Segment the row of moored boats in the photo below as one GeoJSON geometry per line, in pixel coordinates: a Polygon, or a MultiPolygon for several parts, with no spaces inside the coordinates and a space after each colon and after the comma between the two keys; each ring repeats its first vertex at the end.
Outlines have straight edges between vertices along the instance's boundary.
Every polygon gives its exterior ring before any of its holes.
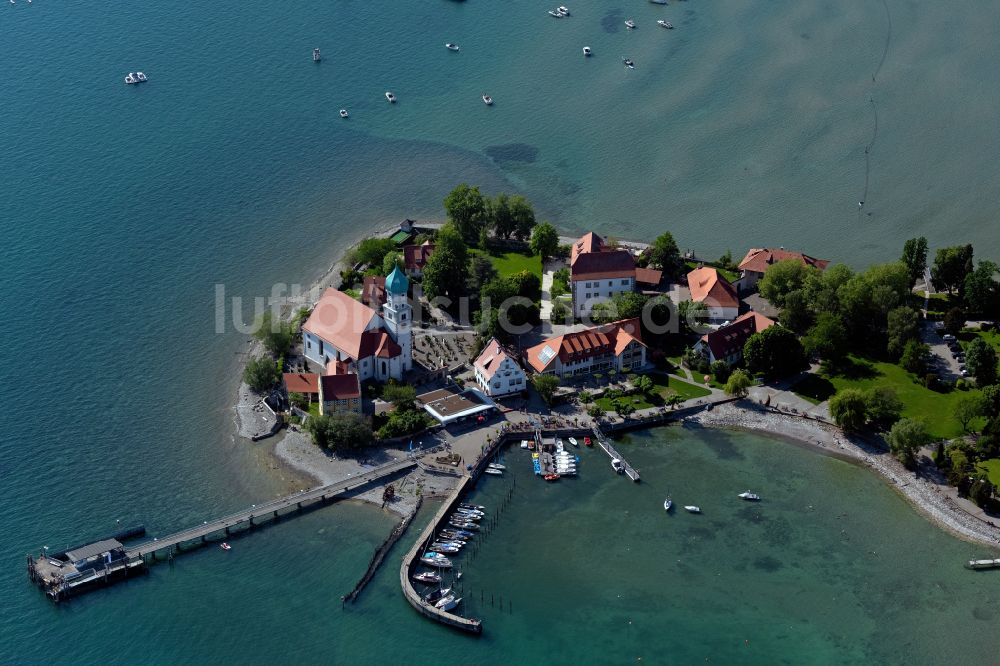
{"type": "MultiPolygon", "coordinates": [[[[419,561],[435,570],[426,570],[415,573],[412,577],[414,581],[437,588],[423,595],[424,601],[444,611],[455,609],[463,599],[454,595],[454,588],[445,586],[443,572],[454,568],[453,556],[459,554],[480,529],[479,523],[485,516],[485,506],[462,503],[457,506],[455,510],[448,518],[447,525],[439,531],[425,553],[421,557],[419,561]]],[[[456,572],[452,580],[461,580],[462,572],[456,572]]]]}
{"type": "MultiPolygon", "coordinates": [[[[760,501],[760,496],[748,490],[739,494],[738,497],[746,501],[760,501]]],[[[696,505],[684,505],[684,509],[690,513],[698,514],[702,513],[700,507],[696,505]]],[[[663,503],[664,510],[669,513],[673,508],[674,504],[672,499],[668,496],[663,503]]]]}

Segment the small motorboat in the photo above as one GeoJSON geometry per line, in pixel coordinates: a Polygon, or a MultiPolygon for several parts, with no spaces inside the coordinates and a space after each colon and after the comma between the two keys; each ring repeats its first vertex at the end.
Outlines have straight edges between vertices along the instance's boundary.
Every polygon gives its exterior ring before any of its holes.
{"type": "Polygon", "coordinates": [[[459,529],[464,530],[468,530],[479,531],[479,526],[474,522],[455,520],[449,521],[449,526],[459,529]]]}
{"type": "Polygon", "coordinates": [[[504,471],[493,468],[489,468],[489,467],[483,471],[485,472],[484,473],[493,475],[502,476],[504,471]]]}
{"type": "Polygon", "coordinates": [[[569,437],[568,440],[571,445],[575,447],[579,447],[578,441],[573,437],[569,437]]]}
{"type": "Polygon", "coordinates": [[[673,507],[673,503],[671,498],[669,496],[664,500],[663,505],[663,507],[666,512],[670,512],[673,507]]]}
{"type": "Polygon", "coordinates": [[[623,58],[623,62],[624,66],[630,69],[634,69],[634,61],[628,58],[623,58]]]}
{"type": "Polygon", "coordinates": [[[564,16],[570,16],[570,12],[568,8],[564,6],[559,6],[556,11],[563,15],[564,16]]]}
{"type": "Polygon", "coordinates": [[[432,604],[447,596],[451,592],[451,588],[440,588],[430,592],[424,596],[424,600],[432,604]]]}
{"type": "Polygon", "coordinates": [[[738,497],[747,501],[760,501],[760,496],[748,490],[744,492],[739,494],[738,497]]]}
{"type": "Polygon", "coordinates": [[[483,102],[488,106],[492,105],[493,104],[493,100],[491,96],[487,94],[483,94],[482,97],[483,102]]]}
{"type": "Polygon", "coordinates": [[[592,51],[591,47],[587,46],[584,46],[582,50],[584,55],[588,56],[592,55],[592,51]]]}
{"type": "Polygon", "coordinates": [[[616,458],[612,458],[611,465],[615,472],[620,474],[624,472],[624,465],[621,460],[616,458]]]}
{"type": "Polygon", "coordinates": [[[482,505],[477,505],[466,503],[460,503],[458,506],[461,508],[473,509],[474,510],[485,511],[486,507],[482,505]]]}
{"type": "Polygon", "coordinates": [[[436,584],[441,582],[441,575],[431,572],[421,572],[414,575],[413,579],[419,582],[429,584],[436,584]]]}
{"type": "Polygon", "coordinates": [[[506,470],[506,466],[502,464],[498,463],[488,463],[488,468],[501,470],[506,470]]]}
{"type": "Polygon", "coordinates": [[[395,103],[396,101],[396,96],[390,91],[386,91],[385,94],[386,99],[391,103],[395,103]]]}
{"type": "Polygon", "coordinates": [[[452,43],[446,43],[445,46],[448,50],[455,51],[459,51],[460,49],[459,45],[452,43]]]}
{"type": "Polygon", "coordinates": [[[697,514],[701,513],[700,507],[693,505],[684,505],[684,509],[690,513],[697,514]]]}
{"type": "Polygon", "coordinates": [[[525,450],[528,449],[528,444],[529,444],[528,440],[522,440],[520,444],[520,448],[525,450]]]}
{"type": "Polygon", "coordinates": [[[456,574],[455,579],[457,580],[461,580],[463,576],[463,572],[459,571],[456,574]]]}
{"type": "Polygon", "coordinates": [[[227,551],[231,550],[231,546],[226,542],[223,542],[220,544],[220,548],[226,551],[227,551]]]}
{"type": "Polygon", "coordinates": [[[649,0],[652,4],[666,5],[668,4],[668,0],[649,0]]]}
{"type": "Polygon", "coordinates": [[[657,24],[664,28],[669,29],[673,29],[673,25],[669,21],[661,20],[657,20],[657,24]]]}
{"type": "Polygon", "coordinates": [[[463,598],[455,598],[452,594],[436,602],[435,606],[441,610],[446,611],[450,610],[459,605],[463,598]]]}
{"type": "Polygon", "coordinates": [[[559,479],[561,475],[557,474],[550,474],[543,475],[543,479],[546,481],[555,481],[559,479]]]}
{"type": "Polygon", "coordinates": [[[148,79],[146,75],[141,71],[137,71],[135,75],[137,82],[146,82],[148,79]]]}
{"type": "Polygon", "coordinates": [[[131,72],[126,75],[124,79],[125,83],[130,85],[138,83],[138,79],[136,78],[134,73],[131,72]]]}
{"type": "Polygon", "coordinates": [[[585,446],[591,447],[592,445],[591,437],[587,436],[585,437],[584,438],[584,442],[585,446]]]}
{"type": "Polygon", "coordinates": [[[448,558],[441,556],[434,558],[424,557],[420,559],[425,564],[438,568],[452,568],[452,563],[448,558]]]}
{"type": "Polygon", "coordinates": [[[626,28],[630,30],[636,28],[636,24],[634,20],[630,18],[625,21],[626,28]]]}
{"type": "Polygon", "coordinates": [[[548,11],[548,15],[558,18],[562,18],[566,16],[567,15],[563,14],[556,9],[553,9],[548,11]]]}
{"type": "Polygon", "coordinates": [[[321,60],[321,52],[319,48],[314,48],[312,54],[312,58],[314,62],[320,62],[321,60]]]}
{"type": "Polygon", "coordinates": [[[460,549],[458,547],[447,544],[439,543],[435,543],[430,546],[440,552],[446,554],[454,554],[458,553],[460,549]]]}
{"type": "Polygon", "coordinates": [[[339,109],[339,114],[341,118],[348,118],[349,116],[348,111],[345,109],[339,109]]]}

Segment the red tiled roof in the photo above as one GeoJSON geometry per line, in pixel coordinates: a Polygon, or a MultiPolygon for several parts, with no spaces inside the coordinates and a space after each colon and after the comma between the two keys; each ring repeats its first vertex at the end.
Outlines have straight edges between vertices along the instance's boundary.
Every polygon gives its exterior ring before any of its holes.
{"type": "Polygon", "coordinates": [[[359,349],[359,359],[374,356],[381,358],[392,358],[398,356],[402,353],[402,348],[383,330],[367,331],[362,334],[359,349]]]}
{"type": "Polygon", "coordinates": [[[359,379],[356,374],[347,374],[343,375],[325,375],[319,378],[322,385],[322,399],[326,402],[336,400],[344,400],[354,398],[359,398],[361,394],[359,379]]]}
{"type": "Polygon", "coordinates": [[[421,245],[407,245],[403,247],[404,261],[404,268],[409,271],[416,270],[422,270],[424,266],[436,247],[428,241],[421,245]]]}
{"type": "Polygon", "coordinates": [[[557,356],[564,363],[609,353],[620,355],[630,343],[634,341],[645,346],[641,339],[641,333],[638,317],[551,338],[531,348],[526,351],[527,360],[536,371],[543,372],[557,356]],[[546,349],[550,350],[543,355],[546,349]]]}
{"type": "Polygon", "coordinates": [[[319,375],[314,373],[283,373],[283,382],[288,393],[315,394],[319,392],[318,385],[318,381],[319,375]]]}
{"type": "Polygon", "coordinates": [[[716,359],[723,359],[742,349],[747,340],[755,333],[762,331],[776,323],[768,317],[755,312],[748,312],[736,319],[730,324],[704,335],[701,340],[707,345],[716,359]]]}
{"type": "Polygon", "coordinates": [[[636,283],[645,285],[658,286],[662,279],[662,271],[646,268],[637,268],[635,270],[636,283]]]}
{"type": "Polygon", "coordinates": [[[799,252],[787,251],[783,249],[765,248],[761,249],[750,249],[739,265],[739,269],[760,273],[765,273],[767,268],[777,262],[789,259],[794,259],[800,261],[807,266],[813,266],[823,271],[829,264],[828,260],[817,259],[799,252]]]}
{"type": "Polygon", "coordinates": [[[502,364],[504,360],[509,358],[513,361],[513,356],[493,337],[487,344],[474,363],[475,368],[479,369],[487,380],[491,379],[502,364]]]}
{"type": "Polygon", "coordinates": [[[630,252],[622,250],[580,254],[572,266],[572,272],[571,281],[577,281],[585,279],[624,277],[635,277],[634,259],[630,252]]]}
{"type": "Polygon", "coordinates": [[[706,305],[720,307],[738,307],[739,301],[735,288],[712,267],[701,267],[688,273],[687,277],[692,301],[697,302],[703,302],[708,301],[706,305]]]}
{"type": "Polygon", "coordinates": [[[317,303],[312,313],[302,328],[317,336],[356,359],[363,357],[359,355],[362,344],[362,337],[377,312],[334,288],[328,288],[317,303]]]}
{"type": "Polygon", "coordinates": [[[387,302],[385,287],[385,277],[379,276],[365,276],[361,292],[361,301],[373,309],[377,309],[387,302]]]}
{"type": "Polygon", "coordinates": [[[335,359],[331,359],[327,364],[325,370],[325,375],[349,374],[349,368],[346,362],[335,359]]]}
{"type": "Polygon", "coordinates": [[[589,232],[573,243],[571,250],[571,258],[570,265],[574,265],[579,255],[603,251],[604,247],[604,243],[602,238],[593,232],[589,232]]]}

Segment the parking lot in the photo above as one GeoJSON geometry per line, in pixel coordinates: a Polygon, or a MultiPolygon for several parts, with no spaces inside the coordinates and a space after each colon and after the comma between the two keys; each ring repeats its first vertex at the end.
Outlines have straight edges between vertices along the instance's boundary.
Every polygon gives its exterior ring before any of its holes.
{"type": "Polygon", "coordinates": [[[921,334],[922,341],[930,346],[932,357],[930,361],[930,371],[936,373],[943,379],[954,380],[963,376],[964,361],[959,361],[954,355],[949,343],[953,344],[956,349],[961,349],[957,346],[957,342],[945,340],[935,328],[934,322],[924,322],[921,334]]]}

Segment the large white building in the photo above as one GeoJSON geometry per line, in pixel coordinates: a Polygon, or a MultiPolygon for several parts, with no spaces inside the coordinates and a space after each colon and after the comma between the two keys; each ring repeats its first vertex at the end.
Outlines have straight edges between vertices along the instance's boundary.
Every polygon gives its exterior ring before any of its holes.
{"type": "Polygon", "coordinates": [[[498,397],[520,392],[525,390],[527,386],[527,379],[523,370],[514,358],[494,337],[488,343],[473,364],[477,383],[482,391],[490,397],[498,397]]]}
{"type": "Polygon", "coordinates": [[[404,373],[412,369],[412,310],[407,300],[408,279],[397,267],[385,280],[386,301],[380,314],[370,307],[335,289],[327,289],[318,302],[303,327],[303,348],[306,357],[325,368],[332,360],[347,364],[347,372],[357,374],[361,381],[373,379],[382,383],[391,379],[401,380],[404,373]]]}
{"type": "Polygon", "coordinates": [[[594,305],[609,302],[615,295],[634,291],[636,284],[636,272],[634,258],[629,251],[608,248],[597,234],[589,232],[574,243],[571,252],[571,287],[574,317],[589,316],[594,305]]]}
{"type": "Polygon", "coordinates": [[[569,377],[607,371],[613,369],[619,372],[626,369],[639,370],[647,366],[646,345],[642,342],[639,319],[633,318],[551,338],[527,350],[526,355],[527,361],[535,371],[541,374],[552,374],[562,377],[569,377]]]}

